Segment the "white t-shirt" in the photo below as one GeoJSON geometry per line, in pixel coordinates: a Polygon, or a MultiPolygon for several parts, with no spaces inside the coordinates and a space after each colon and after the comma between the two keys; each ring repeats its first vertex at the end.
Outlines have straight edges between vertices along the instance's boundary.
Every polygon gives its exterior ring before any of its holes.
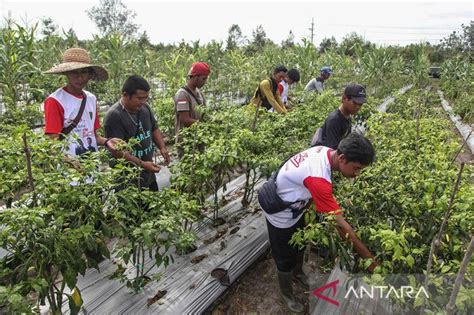
{"type": "MultiPolygon", "coordinates": [[[[293,207],[304,208],[312,198],[318,212],[331,212],[341,209],[333,195],[333,189],[331,179],[331,165],[330,154],[333,150],[329,148],[321,146],[316,146],[296,154],[283,165],[276,179],[277,189],[277,193],[283,201],[292,202],[300,201],[300,205],[294,203],[293,207]]],[[[280,228],[288,228],[296,224],[303,214],[302,213],[294,219],[292,210],[288,208],[280,212],[269,214],[264,211],[264,215],[273,226],[280,228]]]]}
{"type": "MultiPolygon", "coordinates": [[[[87,99],[81,119],[78,124],[68,135],[65,140],[69,143],[68,151],[68,155],[75,156],[80,155],[88,151],[98,151],[95,134],[95,130],[98,128],[97,107],[97,99],[92,93],[85,91],[87,99]]],[[[45,133],[60,133],[62,128],[70,125],[77,115],[83,98],[70,93],[63,88],[59,88],[48,97],[45,102],[45,108],[46,120],[45,133]]]]}

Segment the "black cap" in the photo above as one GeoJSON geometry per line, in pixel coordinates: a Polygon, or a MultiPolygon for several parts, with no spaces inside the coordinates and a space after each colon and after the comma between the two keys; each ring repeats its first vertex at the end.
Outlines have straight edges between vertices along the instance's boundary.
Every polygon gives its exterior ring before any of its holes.
{"type": "Polygon", "coordinates": [[[350,84],[348,85],[347,85],[344,91],[344,95],[345,95],[355,101],[356,103],[361,104],[365,103],[367,101],[366,98],[366,93],[365,88],[363,85],[357,84],[350,84]]]}

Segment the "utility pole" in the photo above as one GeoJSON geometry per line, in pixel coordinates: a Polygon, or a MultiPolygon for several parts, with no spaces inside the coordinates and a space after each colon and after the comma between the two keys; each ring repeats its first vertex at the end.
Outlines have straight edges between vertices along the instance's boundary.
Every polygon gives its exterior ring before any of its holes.
{"type": "Polygon", "coordinates": [[[311,43],[314,44],[313,42],[314,36],[314,18],[312,18],[311,28],[309,29],[311,32],[311,43]]]}

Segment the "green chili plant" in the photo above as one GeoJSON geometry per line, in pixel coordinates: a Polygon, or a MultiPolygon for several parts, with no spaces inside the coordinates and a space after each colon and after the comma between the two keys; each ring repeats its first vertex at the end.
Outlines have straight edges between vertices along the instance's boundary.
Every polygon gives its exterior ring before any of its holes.
{"type": "MultiPolygon", "coordinates": [[[[9,253],[1,262],[2,278],[6,278],[9,288],[17,288],[16,292],[26,297],[35,292],[41,305],[47,301],[53,314],[61,314],[63,301],[68,300],[71,312],[76,313],[80,310],[82,303],[80,292],[76,286],[78,274],[83,275],[88,267],[98,268],[98,262],[110,254],[104,240],[106,236],[110,237],[110,231],[106,225],[104,205],[110,197],[116,173],[112,169],[99,172],[105,152],[95,152],[74,162],[64,158],[64,143],[53,141],[24,130],[24,155],[23,162],[26,166],[20,171],[26,179],[29,189],[0,214],[0,219],[3,225],[0,235],[0,244],[9,253]]],[[[18,141],[21,133],[14,134],[18,141]]],[[[21,150],[16,156],[21,156],[21,150]]]]}

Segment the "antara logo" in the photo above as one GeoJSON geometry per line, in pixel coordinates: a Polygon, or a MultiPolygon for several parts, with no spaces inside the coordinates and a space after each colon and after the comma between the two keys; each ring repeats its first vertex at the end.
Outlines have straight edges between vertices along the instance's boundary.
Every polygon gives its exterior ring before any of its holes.
{"type": "Polygon", "coordinates": [[[346,294],[344,298],[351,296],[351,295],[358,299],[362,298],[366,296],[372,299],[376,297],[383,299],[383,298],[387,299],[391,297],[395,297],[399,299],[403,299],[407,298],[414,299],[418,298],[419,296],[423,294],[425,298],[429,298],[428,293],[424,287],[416,288],[409,286],[401,286],[398,290],[396,287],[390,286],[371,286],[367,288],[362,286],[357,288],[351,286],[346,294]]]}
{"type": "Polygon", "coordinates": [[[338,306],[340,305],[338,301],[331,298],[322,294],[322,292],[329,288],[333,289],[332,290],[332,294],[333,298],[336,294],[337,290],[337,284],[339,283],[339,279],[329,283],[321,287],[314,290],[313,293],[314,296],[322,299],[334,305],[338,306]]]}
{"type": "MultiPolygon", "coordinates": [[[[406,299],[406,298],[415,299],[422,295],[428,299],[429,295],[426,289],[422,286],[418,288],[410,286],[402,286],[399,288],[390,285],[386,286],[359,286],[357,287],[349,286],[344,296],[344,299],[352,298],[359,299],[363,299],[364,297],[372,299],[374,298],[387,299],[391,298],[406,299]]],[[[314,296],[330,303],[338,307],[340,305],[339,301],[332,298],[336,296],[337,290],[337,286],[341,280],[338,279],[316,289],[312,292],[314,296]],[[323,292],[330,288],[329,294],[324,296],[323,292]],[[330,293],[332,297],[329,296],[330,293]]]]}

